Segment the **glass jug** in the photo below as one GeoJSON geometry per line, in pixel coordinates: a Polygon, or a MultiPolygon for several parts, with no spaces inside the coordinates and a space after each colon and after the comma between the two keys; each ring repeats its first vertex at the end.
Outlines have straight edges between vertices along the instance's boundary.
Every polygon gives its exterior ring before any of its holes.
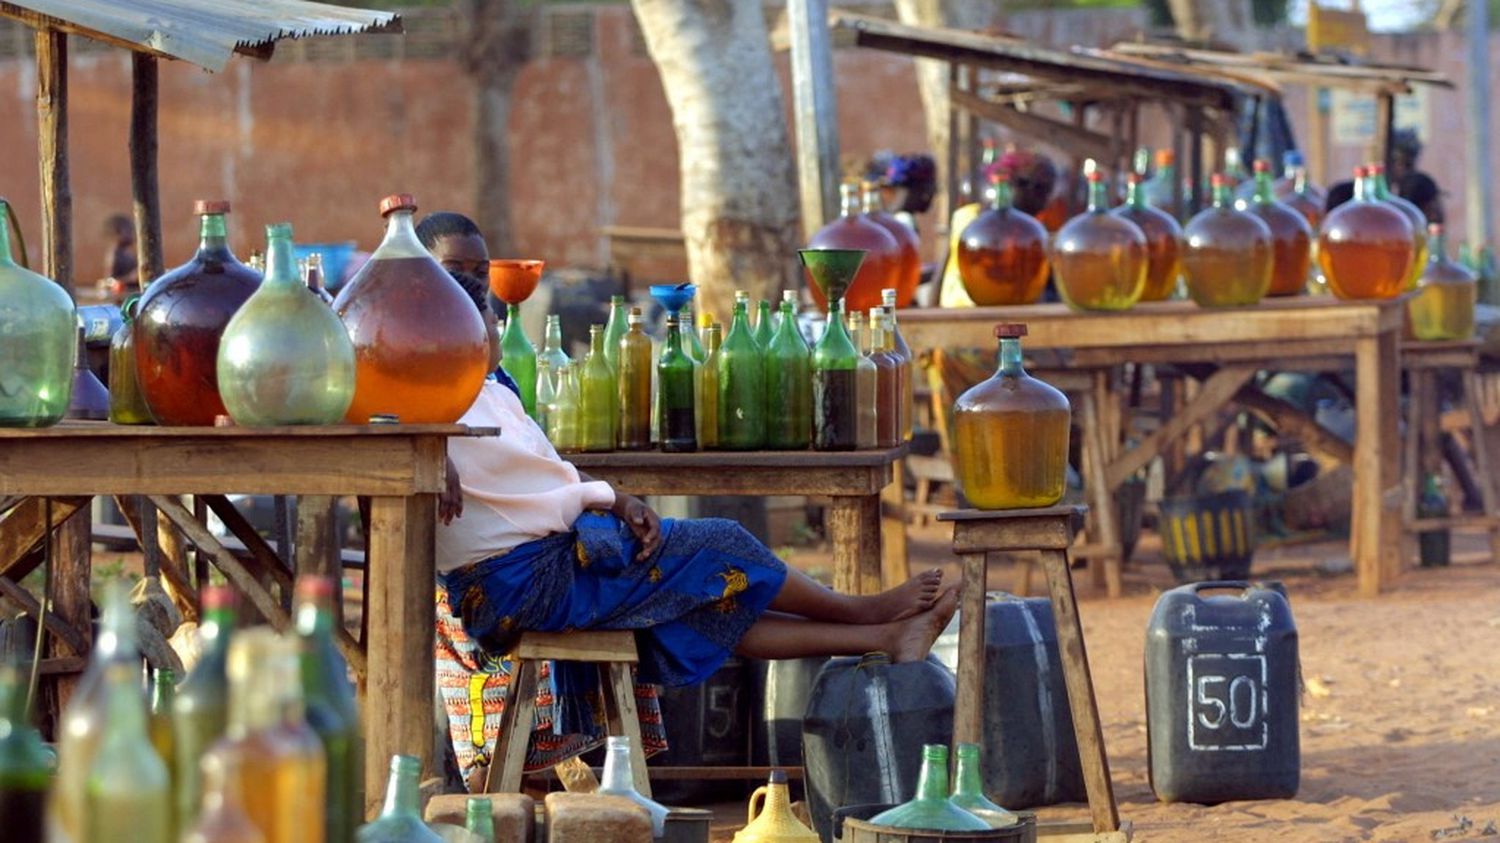
{"type": "Polygon", "coordinates": [[[140,296],[130,296],[121,307],[123,324],[111,340],[108,389],[110,397],[109,419],[112,423],[124,425],[152,424],[154,421],[141,393],[137,376],[134,343],[134,321],[140,296]]]}
{"type": "Polygon", "coordinates": [[[1341,299],[1387,299],[1396,297],[1404,291],[1416,253],[1415,242],[1408,219],[1391,204],[1376,201],[1367,168],[1356,168],[1354,199],[1335,208],[1325,219],[1318,240],[1318,262],[1332,294],[1341,299]]]}
{"type": "Polygon", "coordinates": [[[1428,222],[1422,211],[1412,202],[1392,192],[1389,188],[1384,166],[1380,164],[1372,164],[1369,168],[1375,198],[1394,207],[1403,214],[1412,227],[1415,250],[1414,261],[1406,290],[1414,289],[1427,264],[1428,256],[1427,228],[1428,222]]]}
{"type": "Polygon", "coordinates": [[[943,831],[981,831],[990,829],[990,825],[975,815],[949,801],[948,776],[949,751],[945,745],[930,744],[923,747],[923,761],[915,799],[876,815],[869,822],[873,825],[907,829],[943,831]]]}
{"type": "Polygon", "coordinates": [[[1408,303],[1413,335],[1419,340],[1453,340],[1468,339],[1474,335],[1478,280],[1476,273],[1448,258],[1443,227],[1433,223],[1429,228],[1430,258],[1419,280],[1417,292],[1408,303]]]}
{"type": "Polygon", "coordinates": [[[1183,270],[1189,295],[1202,307],[1229,307],[1255,304],[1263,298],[1270,284],[1274,255],[1271,231],[1259,218],[1235,209],[1232,204],[1232,183],[1225,175],[1217,173],[1212,176],[1213,205],[1194,216],[1184,230],[1183,270]]]}
{"type": "Polygon", "coordinates": [[[1041,297],[1048,278],[1047,231],[1035,218],[1012,207],[1012,192],[1008,177],[1001,173],[994,180],[994,202],[991,208],[981,213],[963,229],[958,246],[958,266],[966,291],[977,306],[1031,304],[1041,297]]]}
{"type": "MultiPolygon", "coordinates": [[[[10,231],[16,230],[10,205],[0,199],[0,358],[6,362],[0,374],[0,427],[43,427],[53,425],[64,417],[68,409],[72,388],[77,324],[73,300],[60,285],[17,264],[12,257],[10,231]]],[[[23,258],[25,254],[24,244],[18,242],[23,258]]]]}
{"type": "Polygon", "coordinates": [[[1236,207],[1261,219],[1271,232],[1273,245],[1273,269],[1267,296],[1295,296],[1305,291],[1311,263],[1312,230],[1303,215],[1275,198],[1271,178],[1269,161],[1259,159],[1254,163],[1255,187],[1253,199],[1237,201],[1236,207]]]}
{"type": "Polygon", "coordinates": [[[862,184],[862,206],[864,218],[880,226],[896,240],[901,252],[901,262],[899,270],[887,287],[896,290],[898,306],[909,306],[913,301],[921,276],[921,250],[919,238],[914,230],[883,208],[879,186],[871,181],[862,184]]]}
{"type": "Polygon", "coordinates": [[[1086,311],[1116,311],[1129,309],[1139,300],[1144,290],[1148,260],[1146,235],[1133,223],[1110,211],[1104,172],[1096,170],[1088,174],[1088,206],[1085,212],[1068,221],[1058,233],[1051,247],[1050,257],[1058,292],[1071,308],[1086,311]]]}
{"type": "Polygon", "coordinates": [[[1134,223],[1145,236],[1147,261],[1146,279],[1139,301],[1161,301],[1170,298],[1177,288],[1180,272],[1182,229],[1174,217],[1148,203],[1141,176],[1133,172],[1128,178],[1126,202],[1110,213],[1134,223]]]}
{"type": "MultiPolygon", "coordinates": [[[[863,213],[858,184],[841,184],[841,216],[820,229],[809,241],[808,248],[825,249],[861,249],[866,251],[866,256],[846,294],[846,306],[856,312],[881,304],[881,290],[887,287],[894,287],[902,272],[903,252],[897,240],[878,223],[867,218],[863,213]]],[[[827,297],[818,285],[810,282],[808,286],[814,300],[820,308],[827,306],[827,297]]]]}

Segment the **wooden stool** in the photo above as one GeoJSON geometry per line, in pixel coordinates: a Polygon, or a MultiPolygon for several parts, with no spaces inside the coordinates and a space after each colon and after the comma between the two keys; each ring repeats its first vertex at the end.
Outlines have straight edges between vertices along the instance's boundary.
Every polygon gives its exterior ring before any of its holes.
{"type": "Polygon", "coordinates": [[[544,660],[597,663],[609,735],[630,737],[632,777],[637,790],[649,798],[651,794],[630,666],[639,660],[633,631],[577,631],[562,633],[523,632],[513,655],[514,677],[501,723],[498,744],[484,787],[485,792],[519,793],[534,715],[539,663],[544,660]],[[500,772],[497,780],[495,773],[497,764],[500,772]]]}
{"type": "Polygon", "coordinates": [[[1088,508],[1080,506],[1060,506],[1041,509],[998,511],[960,510],[939,514],[939,520],[954,523],[953,551],[962,559],[962,596],[958,651],[957,692],[954,721],[954,742],[983,744],[986,572],[989,553],[1031,551],[1038,554],[1047,579],[1065,681],[1095,838],[1121,830],[1069,567],[1068,550],[1083,523],[1088,508]]]}

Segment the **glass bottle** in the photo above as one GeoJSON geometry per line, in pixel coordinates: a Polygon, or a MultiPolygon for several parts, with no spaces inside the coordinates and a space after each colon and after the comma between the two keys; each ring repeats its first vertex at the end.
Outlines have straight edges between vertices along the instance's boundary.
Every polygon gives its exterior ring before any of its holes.
{"type": "Polygon", "coordinates": [[[1226,307],[1250,305],[1259,302],[1269,288],[1274,258],[1271,230],[1260,218],[1235,209],[1232,204],[1232,189],[1230,180],[1220,172],[1212,176],[1213,205],[1194,216],[1184,229],[1183,273],[1189,295],[1202,307],[1226,307]]]}
{"type": "Polygon", "coordinates": [[[365,424],[373,414],[393,414],[403,423],[454,423],[473,403],[489,373],[490,349],[487,329],[473,301],[428,252],[415,235],[412,218],[417,209],[415,198],[404,193],[382,199],[379,212],[388,220],[385,237],[370,258],[340,290],[333,305],[354,344],[356,360],[356,388],[347,418],[351,423],[365,424]]]}
{"type": "MultiPolygon", "coordinates": [[[[560,320],[560,316],[556,314],[548,314],[546,320],[543,348],[538,357],[538,361],[547,360],[553,379],[552,389],[555,395],[557,380],[563,366],[572,361],[562,346],[562,334],[560,320]]],[[[542,387],[539,374],[538,388],[539,394],[542,387]]]]}
{"type": "Polygon", "coordinates": [[[1148,203],[1143,182],[1138,174],[1131,174],[1128,179],[1125,203],[1110,212],[1135,224],[1145,237],[1147,262],[1146,277],[1140,301],[1161,301],[1170,298],[1177,288],[1180,272],[1182,228],[1171,214],[1148,203]]]}
{"type": "Polygon", "coordinates": [[[824,332],[814,347],[812,357],[813,431],[813,448],[819,450],[854,450],[858,444],[858,373],[859,351],[848,333],[843,312],[844,299],[831,302],[824,332]]]}
{"type": "Polygon", "coordinates": [[[544,357],[539,356],[537,360],[536,411],[535,423],[545,433],[550,429],[549,414],[550,409],[556,400],[556,388],[557,378],[552,369],[552,362],[544,357]]]}
{"type": "Polygon", "coordinates": [[[302,269],[302,279],[306,286],[325,304],[331,306],[333,302],[333,297],[328,291],[326,287],[323,265],[323,255],[317,251],[309,254],[302,269]]]}
{"type": "Polygon", "coordinates": [[[1415,256],[1415,242],[1408,219],[1393,205],[1376,201],[1367,168],[1361,167],[1355,169],[1354,198],[1332,210],[1325,219],[1318,238],[1317,259],[1331,292],[1340,299],[1387,299],[1396,297],[1404,291],[1415,256]]]}
{"type": "Polygon", "coordinates": [[[957,251],[958,266],[964,286],[973,302],[979,306],[1031,304],[1038,300],[1046,286],[1049,272],[1047,254],[1048,234],[1043,225],[1030,215],[1012,207],[1012,192],[1008,176],[1000,172],[993,179],[993,206],[979,215],[962,230],[957,251]]]}
{"type": "Polygon", "coordinates": [[[548,409],[548,422],[547,435],[556,450],[561,453],[574,453],[581,450],[579,436],[579,395],[577,377],[578,363],[568,363],[563,366],[558,378],[558,389],[553,403],[548,409]]]}
{"type": "Polygon", "coordinates": [[[666,323],[666,339],[657,366],[657,380],[659,415],[659,429],[657,439],[662,450],[666,452],[691,452],[697,450],[697,438],[694,403],[695,379],[695,364],[683,348],[680,317],[669,313],[666,323]]]}
{"type": "Polygon", "coordinates": [[[200,653],[198,660],[176,691],[172,704],[176,780],[175,805],[178,829],[192,828],[200,808],[203,796],[199,775],[201,759],[223,734],[227,726],[228,706],[228,685],[226,666],[229,642],[234,626],[234,592],[226,586],[207,586],[201,593],[202,618],[198,630],[200,653]]]}
{"type": "Polygon", "coordinates": [[[1015,825],[1018,819],[1017,815],[992,802],[983,794],[980,748],[978,744],[962,743],[956,747],[957,761],[953,791],[949,798],[950,804],[977,816],[993,829],[1015,825]]]}
{"type": "Polygon", "coordinates": [[[108,583],[105,592],[102,617],[89,665],[69,700],[57,730],[58,770],[49,807],[50,824],[65,840],[86,841],[84,824],[88,780],[108,716],[109,690],[104,676],[111,666],[118,664],[130,667],[137,692],[140,660],[135,618],[124,583],[117,580],[108,583]]]}
{"type": "Polygon", "coordinates": [[[901,443],[900,418],[900,403],[899,362],[891,350],[889,334],[886,329],[884,308],[876,307],[869,310],[869,332],[871,339],[871,350],[867,357],[875,366],[877,375],[875,408],[876,421],[875,448],[892,448],[901,443]]]}
{"type": "Polygon", "coordinates": [[[1283,156],[1283,176],[1273,184],[1276,198],[1303,216],[1312,231],[1316,232],[1321,224],[1326,204],[1326,195],[1309,181],[1306,167],[1301,152],[1289,149],[1283,156]]]}
{"type": "Polygon", "coordinates": [[[630,754],[631,750],[631,738],[623,736],[608,736],[606,744],[606,756],[598,793],[626,798],[643,808],[651,818],[654,837],[661,838],[664,833],[664,824],[669,809],[637,792],[632,778],[630,754]]]}
{"type": "Polygon", "coordinates": [[[619,418],[617,425],[617,444],[621,450],[643,450],[651,447],[653,352],[651,338],[644,333],[644,317],[639,308],[632,308],[628,318],[628,330],[620,339],[616,354],[617,366],[617,403],[619,418]]]}
{"type": "Polygon", "coordinates": [[[765,378],[767,402],[766,417],[766,447],[775,450],[803,450],[809,446],[811,439],[811,352],[798,326],[796,314],[796,292],[784,291],[780,309],[780,321],[765,350],[765,378]]]}
{"type": "Polygon", "coordinates": [[[442,838],[426,826],[420,814],[421,800],[419,782],[421,771],[420,758],[404,755],[397,755],[392,757],[385,801],[380,816],[359,829],[356,839],[359,843],[441,843],[442,838]]]}
{"type": "Polygon", "coordinates": [[[1159,149],[1155,155],[1155,172],[1143,185],[1143,193],[1148,204],[1161,210],[1176,219],[1177,209],[1177,199],[1181,194],[1181,187],[1175,171],[1175,153],[1170,149],[1159,149]]]}
{"type": "Polygon", "coordinates": [[[1478,284],[1477,274],[1447,258],[1445,234],[1441,225],[1431,224],[1429,230],[1430,258],[1419,281],[1417,293],[1407,302],[1413,334],[1417,340],[1451,340],[1468,339],[1474,335],[1478,284]]]}
{"type": "Polygon", "coordinates": [[[892,340],[892,352],[898,362],[899,389],[900,395],[899,422],[902,441],[910,441],[913,432],[914,396],[914,358],[910,348],[900,331],[896,313],[897,309],[895,291],[890,289],[883,291],[883,305],[886,316],[886,325],[892,340]]]}
{"type": "Polygon", "coordinates": [[[516,383],[523,408],[533,420],[537,418],[537,354],[534,346],[525,334],[518,303],[508,304],[504,331],[501,338],[502,367],[516,383]]]}
{"type": "MultiPolygon", "coordinates": [[[[5,374],[0,379],[0,427],[46,427],[64,418],[71,398],[77,322],[73,300],[59,284],[16,264],[12,256],[10,234],[15,227],[11,205],[0,199],[0,359],[5,360],[5,374]]],[[[20,247],[24,259],[24,242],[20,247]]]]}
{"type": "Polygon", "coordinates": [[[1428,255],[1427,230],[1428,222],[1424,214],[1415,204],[1391,191],[1388,184],[1384,166],[1380,164],[1372,164],[1369,169],[1375,198],[1379,201],[1392,205],[1405,216],[1412,227],[1415,250],[1412,267],[1406,289],[1414,289],[1427,263],[1428,255]]]}
{"type": "Polygon", "coordinates": [[[948,773],[949,754],[946,745],[928,744],[923,747],[923,760],[915,799],[878,814],[868,821],[873,825],[907,829],[963,831],[982,831],[991,828],[984,820],[949,802],[948,773]]]}
{"type": "Polygon", "coordinates": [[[80,324],[76,332],[76,346],[71,393],[66,417],[70,419],[103,420],[108,418],[110,401],[107,389],[91,369],[87,348],[85,329],[80,324]]]}
{"type": "Polygon", "coordinates": [[[355,352],[347,332],[333,313],[296,275],[291,224],[268,224],[267,274],[260,286],[226,324],[219,347],[217,375],[224,407],[236,424],[251,427],[334,424],[344,419],[355,392],[355,352]]]}
{"type": "MultiPolygon", "coordinates": [[[[684,350],[695,364],[702,365],[706,359],[706,352],[699,335],[699,331],[694,319],[691,305],[685,305],[680,312],[680,328],[685,337],[684,350]]],[[[705,322],[705,326],[709,323],[705,322]]]]}
{"type": "Polygon", "coordinates": [[[697,436],[699,447],[705,450],[717,449],[719,445],[719,363],[722,340],[722,326],[712,322],[704,328],[705,360],[695,371],[695,392],[697,436]]]}
{"type": "Polygon", "coordinates": [[[611,296],[610,314],[604,329],[604,356],[613,373],[618,370],[618,359],[619,343],[628,330],[628,320],[629,310],[626,305],[626,298],[622,295],[611,296]]]}
{"type": "Polygon", "coordinates": [[[616,381],[614,371],[606,354],[606,333],[603,326],[593,325],[590,329],[590,348],[579,377],[579,450],[594,452],[612,450],[616,444],[618,416],[616,381]]]}
{"type": "Polygon", "coordinates": [[[856,449],[864,450],[876,448],[878,420],[878,368],[869,355],[872,348],[866,320],[861,312],[849,312],[848,317],[848,330],[851,340],[857,351],[855,385],[856,449]]]}
{"type": "Polygon", "coordinates": [[[193,212],[201,218],[201,242],[192,260],[165,273],[145,287],[138,309],[135,339],[138,378],[143,397],[158,423],[165,425],[213,426],[216,417],[227,413],[219,394],[217,361],[221,336],[233,316],[261,284],[261,273],[239,262],[228,245],[226,219],[231,207],[227,201],[197,201],[193,212]]]}
{"type": "Polygon", "coordinates": [[[1276,199],[1274,195],[1269,162],[1259,158],[1254,164],[1255,177],[1253,199],[1237,201],[1236,207],[1261,219],[1271,232],[1273,247],[1272,277],[1266,296],[1289,296],[1301,294],[1305,290],[1311,264],[1312,231],[1303,215],[1276,199]]]}
{"type": "Polygon", "coordinates": [[[1103,171],[1096,170],[1088,174],[1088,206],[1085,212],[1068,221],[1058,233],[1052,243],[1050,258],[1058,292],[1071,307],[1078,310],[1116,311],[1129,309],[1139,300],[1144,289],[1147,266],[1147,242],[1143,232],[1130,221],[1110,212],[1108,190],[1103,171]]]}
{"type": "Polygon", "coordinates": [[[758,346],[763,352],[769,347],[770,341],[774,333],[774,326],[770,301],[762,299],[758,302],[756,318],[753,327],[752,333],[758,346]]]}
{"type": "Polygon", "coordinates": [[[203,794],[201,810],[192,828],[185,833],[181,843],[265,843],[265,838],[250,820],[243,804],[243,784],[239,768],[240,761],[233,752],[208,753],[202,760],[199,777],[203,784],[203,794]]]}
{"type": "Polygon", "coordinates": [[[1051,506],[1061,499],[1065,489],[1071,409],[1063,393],[1025,372],[1020,338],[1026,334],[1025,324],[997,324],[994,332],[999,341],[999,366],[995,375],[964,392],[954,405],[955,469],[961,489],[970,506],[990,510],[1051,506]]]}
{"type": "Polygon", "coordinates": [[[140,296],[131,296],[126,300],[121,309],[123,324],[111,340],[108,389],[110,398],[109,419],[112,423],[124,425],[152,424],[154,421],[141,393],[137,376],[134,342],[134,323],[140,296]]]}
{"type": "Polygon", "coordinates": [[[170,668],[159,668],[151,671],[150,699],[148,713],[148,730],[150,742],[166,768],[168,779],[168,799],[174,837],[182,828],[175,825],[175,808],[172,802],[175,797],[177,785],[175,736],[172,715],[172,710],[176,687],[176,673],[170,668]]]}
{"type": "Polygon", "coordinates": [[[719,428],[718,447],[727,450],[754,450],[766,446],[766,398],[764,360],[761,348],[756,343],[748,321],[748,293],[736,291],[733,320],[717,356],[718,405],[717,410],[719,428]]]}
{"type": "MultiPolygon", "coordinates": [[[[1451,560],[1451,530],[1446,527],[1418,531],[1419,560],[1421,567],[1440,567],[1449,565],[1451,560]]],[[[1435,472],[1428,472],[1423,475],[1422,490],[1417,503],[1417,519],[1441,519],[1450,517],[1449,504],[1442,491],[1440,478],[1435,472]]]]}
{"type": "MultiPolygon", "coordinates": [[[[861,212],[862,206],[858,184],[846,183],[840,186],[841,216],[823,227],[809,240],[808,248],[864,249],[867,254],[846,294],[848,307],[859,312],[880,302],[880,291],[887,287],[896,287],[902,266],[902,250],[896,239],[879,224],[868,219],[861,212]]],[[[822,290],[808,278],[807,285],[815,302],[822,308],[827,303],[822,290]]]]}
{"type": "Polygon", "coordinates": [[[466,802],[465,829],[479,838],[484,843],[496,843],[491,799],[484,797],[469,797],[466,802]]]}
{"type": "Polygon", "coordinates": [[[166,767],[151,742],[144,696],[141,692],[138,668],[132,664],[116,662],[108,665],[104,674],[107,718],[103,726],[97,752],[90,766],[84,809],[84,840],[88,843],[114,843],[122,838],[122,829],[128,829],[128,839],[134,843],[173,843],[170,825],[170,783],[166,767]]]}
{"type": "Polygon", "coordinates": [[[901,306],[909,306],[913,301],[921,276],[921,250],[919,238],[914,230],[884,209],[878,184],[865,181],[862,185],[862,210],[865,219],[880,226],[896,240],[901,252],[901,262],[899,270],[892,283],[881,289],[894,289],[897,293],[897,299],[901,306]]]}
{"type": "Polygon", "coordinates": [[[262,626],[237,633],[229,648],[228,671],[231,689],[229,723],[224,737],[211,752],[237,755],[241,763],[244,811],[268,843],[323,843],[325,836],[326,773],[324,753],[317,736],[306,723],[295,643],[262,626]]]}
{"type": "Polygon", "coordinates": [[[334,641],[335,615],[332,608],[336,592],[333,580],[324,576],[302,575],[296,582],[294,615],[299,654],[300,679],[303,690],[307,722],[322,744],[325,760],[326,783],[325,838],[330,843],[346,843],[363,817],[363,777],[360,720],[353,686],[350,682],[348,665],[334,641]]]}
{"type": "Polygon", "coordinates": [[[42,841],[45,837],[47,792],[52,780],[48,756],[38,732],[32,725],[28,716],[26,680],[21,670],[15,665],[0,663],[0,828],[5,829],[8,838],[20,841],[42,841]]]}

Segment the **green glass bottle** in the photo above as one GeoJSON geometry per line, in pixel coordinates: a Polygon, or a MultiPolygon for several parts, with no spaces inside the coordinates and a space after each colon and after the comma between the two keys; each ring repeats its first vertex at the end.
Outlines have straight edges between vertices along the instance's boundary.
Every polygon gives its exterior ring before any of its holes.
{"type": "Polygon", "coordinates": [[[4,829],[8,839],[23,841],[40,841],[45,839],[46,798],[51,779],[48,756],[38,732],[31,724],[27,711],[27,691],[24,673],[15,665],[0,664],[0,828],[4,829]]]}
{"type": "Polygon", "coordinates": [[[543,348],[538,359],[548,359],[551,364],[551,369],[555,376],[561,369],[562,365],[571,362],[570,357],[563,348],[560,316],[556,314],[549,314],[546,319],[543,348]]]}
{"type": "Polygon", "coordinates": [[[752,334],[763,353],[769,346],[774,332],[774,326],[770,301],[762,299],[758,302],[756,318],[752,334]]]}
{"type": "MultiPolygon", "coordinates": [[[[695,364],[701,365],[706,359],[707,355],[703,344],[700,338],[691,305],[687,305],[681,310],[679,319],[680,329],[685,337],[683,346],[685,351],[695,364]]],[[[706,319],[704,323],[705,328],[712,320],[706,319]]]]}
{"type": "Polygon", "coordinates": [[[506,325],[501,340],[502,367],[517,384],[523,407],[531,418],[536,419],[537,383],[537,356],[535,348],[524,332],[518,304],[508,304],[507,309],[506,325]]]}
{"type": "Polygon", "coordinates": [[[0,358],[5,361],[4,389],[0,389],[0,427],[45,427],[62,420],[69,406],[73,379],[76,321],[74,302],[61,285],[16,264],[12,257],[10,237],[12,208],[0,201],[0,300],[6,304],[0,312],[0,358]]]}
{"type": "Polygon", "coordinates": [[[628,318],[629,312],[624,295],[611,296],[610,313],[604,331],[604,356],[613,372],[617,370],[619,342],[628,330],[628,318]]]}
{"type": "Polygon", "coordinates": [[[691,452],[697,450],[697,439],[694,400],[695,364],[683,348],[680,318],[669,314],[666,324],[666,339],[657,366],[657,402],[659,409],[658,443],[664,452],[691,452]]]}
{"type": "Polygon", "coordinates": [[[547,435],[553,446],[560,453],[573,453],[579,451],[579,397],[577,377],[578,363],[564,364],[558,378],[558,388],[554,400],[547,410],[547,435]]]}
{"type": "Polygon", "coordinates": [[[616,431],[618,416],[615,370],[607,356],[606,331],[602,326],[595,325],[590,327],[590,348],[579,379],[580,410],[579,415],[579,430],[580,450],[588,452],[610,451],[614,448],[617,438],[616,431]]]}
{"type": "Polygon", "coordinates": [[[811,351],[800,331],[796,316],[796,292],[785,290],[780,308],[780,320],[765,350],[766,414],[766,446],[771,449],[800,450],[807,448],[811,442],[812,410],[811,351]]]}
{"type": "Polygon", "coordinates": [[[397,755],[392,758],[385,802],[380,817],[358,829],[357,843],[441,843],[442,838],[426,826],[421,817],[419,783],[421,760],[413,756],[397,755]]]}
{"type": "Polygon", "coordinates": [[[644,332],[644,317],[639,308],[633,308],[628,318],[628,330],[620,340],[620,346],[617,352],[617,401],[619,416],[617,435],[618,447],[623,450],[643,450],[651,447],[653,348],[652,340],[644,332]]]}
{"type": "Polygon", "coordinates": [[[858,416],[857,389],[859,352],[848,334],[843,310],[844,300],[830,302],[827,324],[824,331],[814,348],[812,356],[812,387],[813,447],[818,450],[854,450],[858,441],[858,416]]]}
{"type": "Polygon", "coordinates": [[[884,310],[886,315],[886,325],[892,344],[890,351],[897,361],[898,367],[898,390],[900,394],[899,423],[902,441],[910,441],[913,432],[914,420],[914,357],[909,345],[900,331],[896,314],[897,306],[897,290],[885,288],[882,292],[884,310]]]}
{"type": "Polygon", "coordinates": [[[954,789],[948,800],[950,804],[977,816],[993,829],[1015,825],[1018,819],[1017,815],[992,802],[983,793],[980,747],[976,744],[964,743],[957,746],[957,760],[954,789]]]}
{"type": "Polygon", "coordinates": [[[720,349],[717,362],[718,378],[718,396],[719,448],[727,450],[754,450],[764,447],[766,439],[766,395],[763,353],[755,338],[748,319],[748,294],[739,290],[736,294],[733,321],[720,349]]]}
{"type": "MultiPolygon", "coordinates": [[[[1445,527],[1423,530],[1418,533],[1419,559],[1421,567],[1438,567],[1450,565],[1451,555],[1451,530],[1445,527]]],[[[1451,515],[1448,502],[1442,491],[1440,478],[1435,472],[1429,472],[1424,475],[1422,491],[1417,504],[1417,519],[1434,519],[1447,518],[1451,515]]]]}
{"type": "Polygon", "coordinates": [[[173,843],[170,827],[170,784],[166,767],[150,740],[145,700],[140,688],[138,668],[132,664],[116,662],[106,668],[107,719],[103,725],[99,747],[91,765],[87,783],[83,822],[85,830],[82,840],[88,843],[116,843],[124,838],[136,843],[173,843]]]}
{"type": "Polygon", "coordinates": [[[537,362],[536,409],[535,421],[539,429],[546,433],[549,429],[549,412],[556,399],[556,376],[552,369],[552,361],[545,357],[539,356],[537,362]]]}
{"type": "Polygon", "coordinates": [[[870,335],[866,327],[866,321],[860,313],[852,312],[848,314],[849,323],[848,327],[851,340],[859,352],[856,362],[856,390],[855,394],[856,432],[856,448],[862,450],[875,448],[877,438],[878,368],[869,356],[871,350],[870,335]]]}
{"type": "Polygon", "coordinates": [[[334,642],[335,616],[332,609],[337,590],[329,577],[304,575],[296,582],[294,615],[296,635],[299,641],[299,663],[307,720],[323,746],[326,764],[327,800],[325,816],[326,843],[348,843],[363,814],[363,777],[360,723],[354,689],[349,679],[349,667],[334,642]]]}
{"type": "Polygon", "coordinates": [[[200,760],[225,732],[228,715],[228,681],[226,668],[229,644],[235,621],[234,594],[227,586],[209,586],[201,592],[202,619],[198,631],[201,647],[200,658],[178,688],[172,704],[176,776],[175,801],[176,824],[179,829],[191,828],[195,823],[203,797],[200,775],[200,760]]]}
{"type": "Polygon", "coordinates": [[[126,425],[154,424],[153,419],[141,393],[137,374],[134,345],[134,321],[139,300],[139,296],[130,296],[121,307],[123,324],[111,340],[108,378],[109,402],[109,419],[112,423],[126,425]]]}
{"type": "MultiPolygon", "coordinates": [[[[166,767],[169,787],[169,801],[175,797],[177,783],[175,737],[172,716],[172,709],[177,681],[175,672],[170,668],[159,668],[151,671],[150,694],[148,712],[148,735],[154,749],[166,767]]],[[[181,829],[175,825],[175,811],[169,811],[171,824],[170,831],[174,841],[181,829]]]]}
{"type": "Polygon", "coordinates": [[[949,752],[945,745],[929,744],[923,747],[923,761],[915,799],[874,816],[869,822],[874,825],[906,829],[949,831],[982,831],[991,828],[984,820],[949,802],[948,777],[949,752]]]}
{"type": "Polygon", "coordinates": [[[491,799],[483,797],[470,797],[466,802],[465,828],[485,843],[496,843],[491,799]]]}
{"type": "Polygon", "coordinates": [[[697,367],[695,374],[695,418],[699,447],[705,450],[719,449],[719,385],[718,369],[722,340],[722,327],[715,322],[704,327],[705,358],[703,363],[697,367]]]}

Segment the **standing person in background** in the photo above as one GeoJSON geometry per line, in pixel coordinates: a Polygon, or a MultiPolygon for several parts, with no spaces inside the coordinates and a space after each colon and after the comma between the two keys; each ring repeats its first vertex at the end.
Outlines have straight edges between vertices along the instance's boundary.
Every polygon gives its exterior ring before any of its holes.
{"type": "Polygon", "coordinates": [[[1444,222],[1444,212],[1440,189],[1433,178],[1418,169],[1417,161],[1423,148],[1415,129],[1398,129],[1392,136],[1392,152],[1390,172],[1390,183],[1394,192],[1416,205],[1424,214],[1428,222],[1440,224],[1444,222]]]}
{"type": "Polygon", "coordinates": [[[128,215],[116,214],[105,219],[104,234],[110,242],[104,257],[104,275],[100,282],[101,291],[118,305],[130,295],[139,291],[137,272],[138,261],[135,240],[134,226],[128,215]]]}

